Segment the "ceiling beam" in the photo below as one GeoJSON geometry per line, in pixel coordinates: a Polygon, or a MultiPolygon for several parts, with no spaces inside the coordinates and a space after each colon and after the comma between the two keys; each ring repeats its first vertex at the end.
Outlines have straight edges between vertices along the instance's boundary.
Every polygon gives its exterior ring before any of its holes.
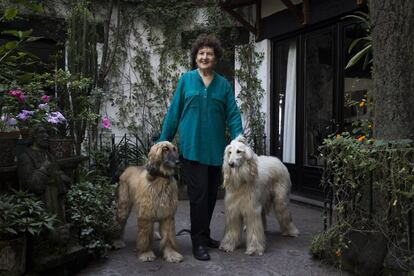
{"type": "Polygon", "coordinates": [[[302,11],[297,8],[291,1],[292,0],[281,0],[281,1],[288,9],[298,20],[302,25],[304,21],[304,16],[302,11]]]}
{"type": "Polygon", "coordinates": [[[256,30],[254,26],[253,26],[245,19],[238,13],[231,8],[230,8],[226,6],[222,5],[222,8],[226,11],[231,15],[240,23],[247,29],[251,32],[255,34],[256,34],[256,30]]]}
{"type": "Polygon", "coordinates": [[[256,3],[256,0],[239,0],[237,1],[224,1],[223,0],[222,5],[233,9],[246,6],[252,5],[256,3]]]}
{"type": "Polygon", "coordinates": [[[309,24],[310,20],[309,15],[309,0],[303,0],[302,6],[303,20],[302,24],[305,24],[303,25],[309,24]]]}
{"type": "Polygon", "coordinates": [[[258,40],[260,39],[261,31],[261,0],[239,0],[237,1],[225,1],[221,3],[220,4],[221,8],[223,9],[231,15],[249,31],[255,35],[257,41],[258,40]],[[239,12],[235,11],[236,8],[244,7],[245,6],[249,6],[251,5],[255,5],[256,7],[256,21],[254,25],[253,25],[244,18],[239,12]]]}

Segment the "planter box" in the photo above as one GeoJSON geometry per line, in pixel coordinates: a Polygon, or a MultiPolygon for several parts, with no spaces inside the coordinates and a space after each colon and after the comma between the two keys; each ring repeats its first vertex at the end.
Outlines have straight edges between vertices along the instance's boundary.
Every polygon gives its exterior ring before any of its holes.
{"type": "Polygon", "coordinates": [[[27,243],[25,237],[21,237],[13,240],[0,241],[0,275],[6,275],[10,276],[19,275],[24,275],[26,268],[26,251],[27,243]]]}
{"type": "Polygon", "coordinates": [[[50,150],[53,155],[58,159],[60,159],[74,156],[74,140],[71,138],[50,138],[49,141],[50,150]]]}
{"type": "Polygon", "coordinates": [[[16,131],[12,131],[14,132],[0,132],[0,167],[2,167],[13,166],[15,162],[16,150],[17,143],[20,136],[20,132],[16,131]]]}

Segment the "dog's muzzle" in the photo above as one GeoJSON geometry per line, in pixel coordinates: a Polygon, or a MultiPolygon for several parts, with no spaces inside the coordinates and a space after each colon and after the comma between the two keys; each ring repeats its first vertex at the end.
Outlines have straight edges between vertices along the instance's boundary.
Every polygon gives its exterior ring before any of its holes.
{"type": "Polygon", "coordinates": [[[172,168],[178,168],[180,167],[180,163],[179,156],[177,153],[171,152],[169,152],[164,162],[164,165],[169,167],[172,168]]]}

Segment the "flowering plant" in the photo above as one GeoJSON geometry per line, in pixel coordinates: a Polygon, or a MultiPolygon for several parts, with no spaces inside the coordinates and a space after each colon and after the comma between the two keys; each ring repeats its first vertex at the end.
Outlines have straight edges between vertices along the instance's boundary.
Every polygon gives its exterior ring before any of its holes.
{"type": "Polygon", "coordinates": [[[65,123],[66,121],[65,117],[58,111],[56,111],[56,105],[51,101],[51,97],[42,92],[28,95],[21,89],[11,89],[9,90],[0,91],[0,112],[1,116],[0,121],[0,131],[6,131],[18,128],[28,128],[39,123],[48,123],[53,126],[61,123],[65,123]],[[35,95],[40,94],[42,95],[35,95]]]}

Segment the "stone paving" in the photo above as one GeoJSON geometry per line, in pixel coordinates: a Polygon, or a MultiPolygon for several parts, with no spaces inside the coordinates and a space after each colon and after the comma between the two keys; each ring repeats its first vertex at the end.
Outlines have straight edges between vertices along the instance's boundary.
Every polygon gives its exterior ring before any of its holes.
{"type": "MultiPolygon", "coordinates": [[[[171,264],[162,260],[159,250],[154,250],[159,258],[152,263],[142,263],[138,261],[135,250],[136,224],[135,218],[132,213],[127,224],[124,240],[127,246],[121,250],[111,251],[107,259],[93,262],[79,273],[79,275],[176,275],[184,276],[189,275],[290,275],[299,276],[304,275],[308,276],[337,275],[350,275],[347,273],[313,259],[309,253],[309,246],[312,236],[323,228],[322,221],[322,211],[318,208],[291,202],[290,207],[294,221],[301,233],[299,237],[295,238],[281,236],[276,219],[272,216],[268,218],[268,222],[266,235],[267,239],[267,248],[263,256],[248,256],[244,254],[244,246],[231,253],[227,253],[214,249],[210,249],[211,261],[204,262],[196,260],[192,255],[190,236],[186,233],[177,237],[179,252],[184,255],[184,262],[177,264],[171,264]]],[[[222,200],[218,200],[211,225],[212,237],[216,239],[222,239],[224,226],[224,209],[222,200]]],[[[180,201],[176,217],[176,228],[177,232],[185,228],[190,229],[189,214],[189,201],[180,201]]],[[[154,242],[156,249],[159,242],[154,242]]]]}

